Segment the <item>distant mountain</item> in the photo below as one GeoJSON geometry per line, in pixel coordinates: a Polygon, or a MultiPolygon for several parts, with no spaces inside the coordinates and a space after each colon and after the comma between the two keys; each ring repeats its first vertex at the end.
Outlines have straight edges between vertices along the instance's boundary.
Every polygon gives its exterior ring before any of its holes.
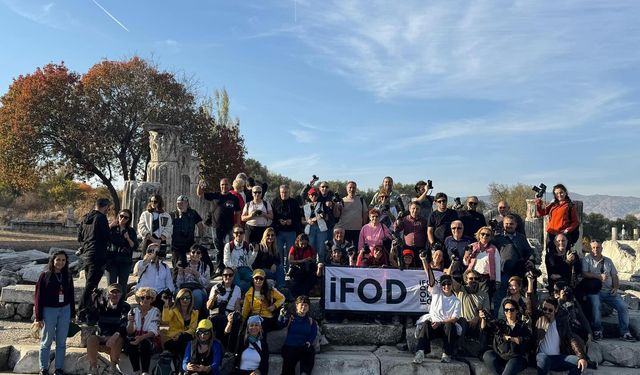
{"type": "Polygon", "coordinates": [[[584,213],[599,213],[611,220],[614,220],[618,218],[623,218],[630,213],[640,218],[640,197],[611,196],[607,195],[583,195],[575,193],[570,193],[571,198],[574,200],[579,200],[583,201],[584,209],[584,213]]]}

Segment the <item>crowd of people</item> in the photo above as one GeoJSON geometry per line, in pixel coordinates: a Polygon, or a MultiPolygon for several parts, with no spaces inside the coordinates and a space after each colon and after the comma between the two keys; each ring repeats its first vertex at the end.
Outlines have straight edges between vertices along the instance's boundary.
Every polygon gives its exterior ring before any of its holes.
{"type": "MultiPolygon", "coordinates": [[[[444,338],[442,361],[447,362],[461,352],[460,337],[476,338],[481,348],[476,353],[494,374],[516,374],[533,362],[541,374],[564,369],[576,374],[590,364],[584,346],[602,337],[600,303],[610,304],[618,311],[620,337],[631,342],[627,308],[617,293],[619,282],[614,264],[602,254],[601,242],[591,241],[591,253],[584,257],[572,250],[580,220],[563,184],[553,186],[554,200],[546,205],[539,197],[536,202],[539,216],[549,216],[547,253],[543,257],[547,270],[550,296],[538,305],[539,256],[528,244],[522,219],[503,201],[498,204],[498,214],[489,222],[477,209],[480,200],[473,195],[451,208],[446,193],[431,194],[431,182],[418,181],[415,186],[416,195],[406,204],[393,187],[393,179],[387,176],[369,204],[358,194],[356,182],[347,182],[347,195],[341,198],[315,177],[295,197],[284,184],[271,202],[262,198],[267,188],[240,174],[232,181],[223,177],[216,192],[200,184],[196,195],[213,203],[204,220],[189,204],[189,196],[179,195],[175,211],[166,213],[161,195],[152,195],[136,226],[132,225],[132,211],[123,208],[110,226],[107,217],[109,199],[99,199],[80,224],[78,237],[85,266],[86,285],[77,312],[77,322],[98,327],[86,344],[92,374],[97,373],[97,351],[110,353],[109,374],[119,374],[120,353],[126,353],[136,374],[149,374],[151,357],[158,352],[175,371],[187,374],[219,374],[225,352],[235,355],[233,374],[267,375],[269,353],[266,338],[270,331],[287,328],[287,337],[282,350],[283,374],[293,374],[299,361],[301,374],[312,373],[319,325],[309,316],[310,298],[324,282],[325,267],[347,267],[424,269],[432,298],[428,313],[415,318],[418,345],[413,362],[422,363],[434,337],[444,338]],[[212,227],[214,250],[201,245],[206,225],[212,227]],[[106,270],[110,286],[103,292],[97,287],[106,270]],[[125,303],[127,292],[135,294],[135,306],[125,303]],[[134,263],[133,252],[139,248],[143,258],[134,263]],[[136,276],[136,283],[129,291],[129,274],[136,276]],[[212,284],[211,279],[219,274],[223,281],[212,284]],[[171,267],[163,261],[170,251],[171,267]],[[288,307],[285,301],[294,301],[295,308],[288,307]],[[210,249],[218,254],[212,261],[210,249]]],[[[50,346],[56,340],[55,374],[62,374],[66,337],[70,321],[76,316],[73,286],[65,251],[53,254],[35,289],[35,319],[41,330],[40,371],[47,374],[50,346]]],[[[337,318],[326,313],[325,319],[337,318]]],[[[410,316],[405,323],[414,324],[410,316]]]]}

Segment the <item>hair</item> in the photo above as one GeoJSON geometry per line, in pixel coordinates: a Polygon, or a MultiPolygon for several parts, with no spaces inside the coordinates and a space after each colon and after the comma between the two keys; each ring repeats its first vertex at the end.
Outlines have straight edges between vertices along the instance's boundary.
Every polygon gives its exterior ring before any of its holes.
{"type": "Polygon", "coordinates": [[[295,303],[296,305],[300,303],[305,303],[309,305],[310,305],[310,300],[308,296],[304,295],[300,295],[295,299],[295,303]]]}
{"type": "Polygon", "coordinates": [[[54,261],[56,257],[60,255],[64,255],[65,259],[65,264],[62,270],[61,269],[61,273],[65,274],[69,274],[69,260],[68,255],[65,251],[61,250],[54,252],[49,258],[46,270],[46,271],[51,273],[55,272],[54,261]]]}
{"type": "Polygon", "coordinates": [[[467,201],[471,199],[474,199],[475,201],[479,201],[478,197],[474,195],[470,195],[472,196],[468,196],[466,199],[467,201]]]}
{"type": "MultiPolygon", "coordinates": [[[[266,300],[271,305],[273,301],[273,288],[270,287],[269,284],[265,278],[262,284],[260,291],[261,296],[264,296],[266,300]]],[[[253,280],[253,276],[251,280],[252,295],[251,297],[252,301],[254,300],[255,296],[255,287],[256,289],[254,278],[253,280]]]]}
{"type": "Polygon", "coordinates": [[[238,225],[235,225],[232,227],[232,231],[236,231],[236,229],[241,229],[244,233],[244,228],[242,226],[238,225]]]}
{"type": "Polygon", "coordinates": [[[478,242],[480,239],[480,234],[483,230],[487,230],[490,232],[490,236],[489,239],[492,240],[493,238],[493,231],[491,227],[489,226],[482,226],[484,227],[480,227],[477,231],[476,230],[475,237],[478,242]]]}
{"type": "Polygon", "coordinates": [[[416,206],[419,210],[421,207],[421,206],[419,202],[417,201],[412,201],[409,203],[409,207],[414,206],[416,206]]]}
{"type": "Polygon", "coordinates": [[[543,302],[542,304],[544,305],[546,303],[551,305],[555,307],[553,308],[556,309],[558,308],[558,301],[552,297],[547,297],[543,302]]]}
{"type": "MultiPolygon", "coordinates": [[[[127,209],[121,209],[118,214],[125,213],[129,216],[129,218],[126,222],[125,224],[125,228],[132,228],[131,221],[132,223],[133,217],[131,210],[127,209]]],[[[116,220],[116,224],[112,225],[112,227],[116,227],[119,226],[119,225],[116,220]]]]}
{"type": "Polygon", "coordinates": [[[236,179],[241,179],[245,181],[246,181],[248,177],[246,173],[242,172],[241,172],[236,175],[236,179]]]}
{"type": "MultiPolygon", "coordinates": [[[[567,188],[563,185],[564,184],[559,183],[555,185],[554,185],[552,189],[552,193],[553,191],[554,193],[556,189],[560,189],[564,191],[565,193],[565,200],[568,202],[572,202],[569,196],[567,188]]],[[[555,196],[555,192],[554,194],[554,200],[553,202],[557,204],[559,202],[555,196]]]]}
{"type": "Polygon", "coordinates": [[[280,190],[284,189],[289,190],[289,186],[285,184],[283,184],[279,186],[279,190],[280,190]]]}
{"type": "Polygon", "coordinates": [[[521,289],[523,285],[523,281],[521,277],[517,276],[513,276],[508,279],[508,283],[506,284],[510,284],[513,281],[515,281],[518,285],[520,289],[521,289]]]}
{"type": "Polygon", "coordinates": [[[462,225],[460,226],[462,226],[464,230],[464,222],[463,224],[462,220],[456,219],[457,220],[453,220],[450,225],[450,226],[454,224],[454,223],[458,223],[462,225]]]}
{"type": "Polygon", "coordinates": [[[270,244],[268,244],[267,239],[267,234],[273,234],[275,239],[275,236],[275,231],[273,227],[268,227],[263,233],[260,243],[260,244],[262,248],[266,248],[268,253],[273,256],[278,256],[278,251],[277,247],[276,242],[275,240],[270,244]]]}
{"type": "Polygon", "coordinates": [[[473,269],[467,269],[463,274],[463,278],[465,281],[470,273],[474,273],[476,276],[476,277],[478,276],[478,272],[473,269]]]}
{"type": "Polygon", "coordinates": [[[296,249],[301,249],[299,246],[300,241],[305,240],[306,240],[308,244],[309,240],[309,236],[307,234],[303,233],[300,233],[296,238],[294,242],[294,246],[292,246],[296,249]]]}
{"type": "Polygon", "coordinates": [[[508,219],[512,220],[517,226],[517,221],[516,216],[512,213],[510,213],[505,216],[504,215],[503,221],[504,219],[508,219]]]}
{"type": "Polygon", "coordinates": [[[241,191],[244,189],[245,185],[245,181],[242,179],[237,178],[232,182],[232,186],[235,192],[236,191],[241,191]]]}
{"type": "Polygon", "coordinates": [[[100,208],[100,209],[103,208],[108,207],[110,204],[110,200],[107,198],[100,198],[96,200],[95,207],[100,208]]]}
{"type": "Polygon", "coordinates": [[[422,194],[419,191],[422,186],[426,186],[428,184],[425,181],[421,180],[414,185],[414,189],[418,196],[422,194]]]}
{"type": "Polygon", "coordinates": [[[148,212],[152,212],[156,211],[154,206],[151,202],[152,198],[158,201],[158,205],[157,209],[160,213],[164,212],[164,202],[162,198],[159,194],[155,193],[150,196],[149,201],[147,208],[146,208],[148,212]]]}
{"type": "Polygon", "coordinates": [[[146,296],[151,296],[152,298],[156,298],[157,294],[155,290],[151,288],[147,287],[143,287],[138,289],[135,291],[135,296],[136,300],[146,296]]]}
{"type": "Polygon", "coordinates": [[[508,298],[506,298],[502,303],[502,305],[503,311],[507,304],[512,304],[518,313],[520,311],[520,307],[518,303],[508,298]]]}
{"type": "Polygon", "coordinates": [[[389,197],[389,193],[386,190],[382,189],[378,191],[376,195],[376,198],[379,198],[380,196],[384,196],[388,198],[389,197]]]}
{"type": "Polygon", "coordinates": [[[380,215],[380,210],[376,208],[371,208],[370,210],[369,208],[368,215],[376,214],[380,215]]]}
{"type": "Polygon", "coordinates": [[[442,198],[445,198],[443,199],[448,200],[448,195],[443,192],[438,192],[435,196],[434,200],[436,201],[442,198]]]}
{"type": "Polygon", "coordinates": [[[393,184],[393,180],[394,181],[392,177],[388,176],[385,176],[383,179],[383,181],[387,179],[389,179],[393,184]]]}
{"type": "Polygon", "coordinates": [[[347,186],[350,184],[352,184],[357,187],[357,183],[354,181],[351,180],[349,181],[344,185],[347,186]]]}
{"type": "Polygon", "coordinates": [[[344,234],[346,233],[345,229],[341,227],[334,227],[333,231],[334,235],[336,232],[342,232],[344,234]]]}
{"type": "Polygon", "coordinates": [[[192,313],[193,309],[194,302],[193,298],[193,294],[191,290],[187,288],[182,288],[177,292],[176,297],[176,302],[174,305],[177,310],[181,312],[182,306],[180,302],[177,300],[179,300],[184,296],[188,294],[191,298],[189,305],[187,307],[187,311],[186,311],[189,315],[192,313]]]}
{"type": "Polygon", "coordinates": [[[200,251],[201,255],[200,261],[197,266],[197,270],[199,273],[203,273],[206,271],[206,267],[209,266],[211,271],[213,264],[209,256],[207,248],[203,246],[198,244],[195,244],[190,247],[190,251],[200,251]]]}

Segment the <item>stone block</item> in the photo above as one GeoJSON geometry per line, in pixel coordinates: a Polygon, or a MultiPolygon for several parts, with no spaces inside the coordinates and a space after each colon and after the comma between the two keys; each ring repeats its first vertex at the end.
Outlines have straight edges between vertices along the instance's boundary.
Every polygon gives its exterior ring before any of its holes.
{"type": "Polygon", "coordinates": [[[9,359],[12,351],[12,347],[8,345],[4,346],[0,346],[0,371],[9,370],[9,359]]]}
{"type": "Polygon", "coordinates": [[[4,303],[0,305],[0,319],[8,319],[12,318],[15,314],[15,308],[14,304],[8,303],[4,303]]]}
{"type": "Polygon", "coordinates": [[[97,326],[87,326],[81,325],[80,338],[80,346],[84,348],[86,348],[87,339],[92,335],[96,334],[97,332],[97,326]]]}
{"type": "Polygon", "coordinates": [[[352,346],[334,345],[328,345],[322,347],[322,352],[354,352],[352,351],[359,352],[374,352],[378,347],[374,345],[356,345],[352,346]]]}
{"type": "Polygon", "coordinates": [[[636,342],[628,342],[620,340],[611,340],[607,339],[599,342],[603,359],[612,363],[615,365],[625,367],[640,367],[640,345],[636,342]]]}
{"type": "Polygon", "coordinates": [[[364,324],[353,323],[343,324],[332,324],[328,323],[323,325],[323,332],[330,344],[337,345],[394,345],[402,339],[403,327],[399,325],[386,325],[364,324]]]}
{"type": "Polygon", "coordinates": [[[593,341],[588,345],[587,350],[587,354],[590,360],[597,362],[599,364],[603,362],[603,357],[601,345],[599,342],[593,341]]]}
{"type": "Polygon", "coordinates": [[[16,309],[16,314],[20,315],[23,319],[31,319],[33,316],[33,309],[34,305],[33,304],[25,303],[20,303],[22,304],[17,304],[16,309]]]}
{"type": "MultiPolygon", "coordinates": [[[[617,313],[607,316],[602,318],[602,322],[603,332],[605,337],[620,338],[619,325],[617,313]]],[[[636,338],[640,338],[640,311],[636,310],[629,310],[629,330],[636,338]]]]}
{"type": "Polygon", "coordinates": [[[313,374],[339,375],[376,375],[380,374],[380,363],[377,357],[372,352],[355,352],[348,351],[344,352],[339,352],[323,353],[317,354],[313,374]]]}
{"type": "Polygon", "coordinates": [[[23,303],[34,303],[35,285],[25,285],[19,284],[17,285],[13,285],[2,288],[2,291],[0,295],[0,302],[23,303]]]}
{"type": "Polygon", "coordinates": [[[23,267],[17,271],[18,275],[21,277],[22,281],[35,283],[39,280],[40,275],[45,269],[46,265],[40,264],[34,264],[32,265],[27,265],[23,267]]]}
{"type": "Polygon", "coordinates": [[[267,345],[268,343],[270,353],[277,353],[279,354],[284,343],[287,335],[287,329],[281,329],[274,331],[268,332],[267,337],[267,345]]]}
{"type": "MultiPolygon", "coordinates": [[[[469,366],[473,375],[493,375],[482,361],[478,359],[474,358],[466,358],[469,362],[469,366]]],[[[518,374],[525,375],[536,375],[537,371],[535,367],[530,366],[520,373],[518,374]]],[[[599,375],[602,373],[598,370],[588,369],[581,375],[599,375]]],[[[568,372],[559,372],[551,371],[550,374],[553,375],[566,375],[568,372]]],[[[627,375],[623,372],[622,374],[627,375]]]]}
{"type": "MultiPolygon", "coordinates": [[[[36,346],[20,346],[14,346],[9,357],[8,366],[10,368],[16,373],[38,373],[40,368],[38,356],[39,354],[39,348],[36,346]]],[[[53,356],[53,349],[50,356],[50,361],[53,356]]]]}
{"type": "Polygon", "coordinates": [[[628,304],[630,309],[633,310],[640,310],[640,292],[633,290],[625,290],[622,296],[623,300],[628,304]]]}
{"type": "Polygon", "coordinates": [[[380,375],[387,375],[408,374],[451,375],[470,375],[470,368],[464,363],[456,361],[449,363],[443,363],[435,359],[426,359],[422,364],[418,365],[412,363],[413,358],[413,354],[405,352],[397,352],[397,353],[385,355],[378,355],[380,363],[380,375]]]}
{"type": "MultiPolygon", "coordinates": [[[[418,341],[415,335],[415,327],[411,327],[406,329],[406,333],[407,351],[412,354],[416,353],[417,341],[418,341]]],[[[431,352],[424,355],[428,358],[434,358],[439,359],[441,356],[443,351],[442,346],[442,339],[437,338],[431,341],[431,352]]]]}

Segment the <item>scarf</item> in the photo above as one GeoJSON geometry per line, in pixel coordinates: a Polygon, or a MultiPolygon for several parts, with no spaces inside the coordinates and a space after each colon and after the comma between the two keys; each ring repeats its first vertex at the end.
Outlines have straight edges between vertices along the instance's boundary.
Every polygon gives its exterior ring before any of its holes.
{"type": "MultiPolygon", "coordinates": [[[[483,250],[486,251],[489,258],[489,264],[490,280],[494,281],[496,280],[495,269],[496,271],[495,264],[495,253],[496,249],[494,245],[489,245],[483,250]]],[[[476,242],[472,244],[473,249],[471,255],[471,259],[467,268],[469,270],[473,269],[475,265],[477,255],[481,252],[481,248],[479,242],[476,242]]]]}

